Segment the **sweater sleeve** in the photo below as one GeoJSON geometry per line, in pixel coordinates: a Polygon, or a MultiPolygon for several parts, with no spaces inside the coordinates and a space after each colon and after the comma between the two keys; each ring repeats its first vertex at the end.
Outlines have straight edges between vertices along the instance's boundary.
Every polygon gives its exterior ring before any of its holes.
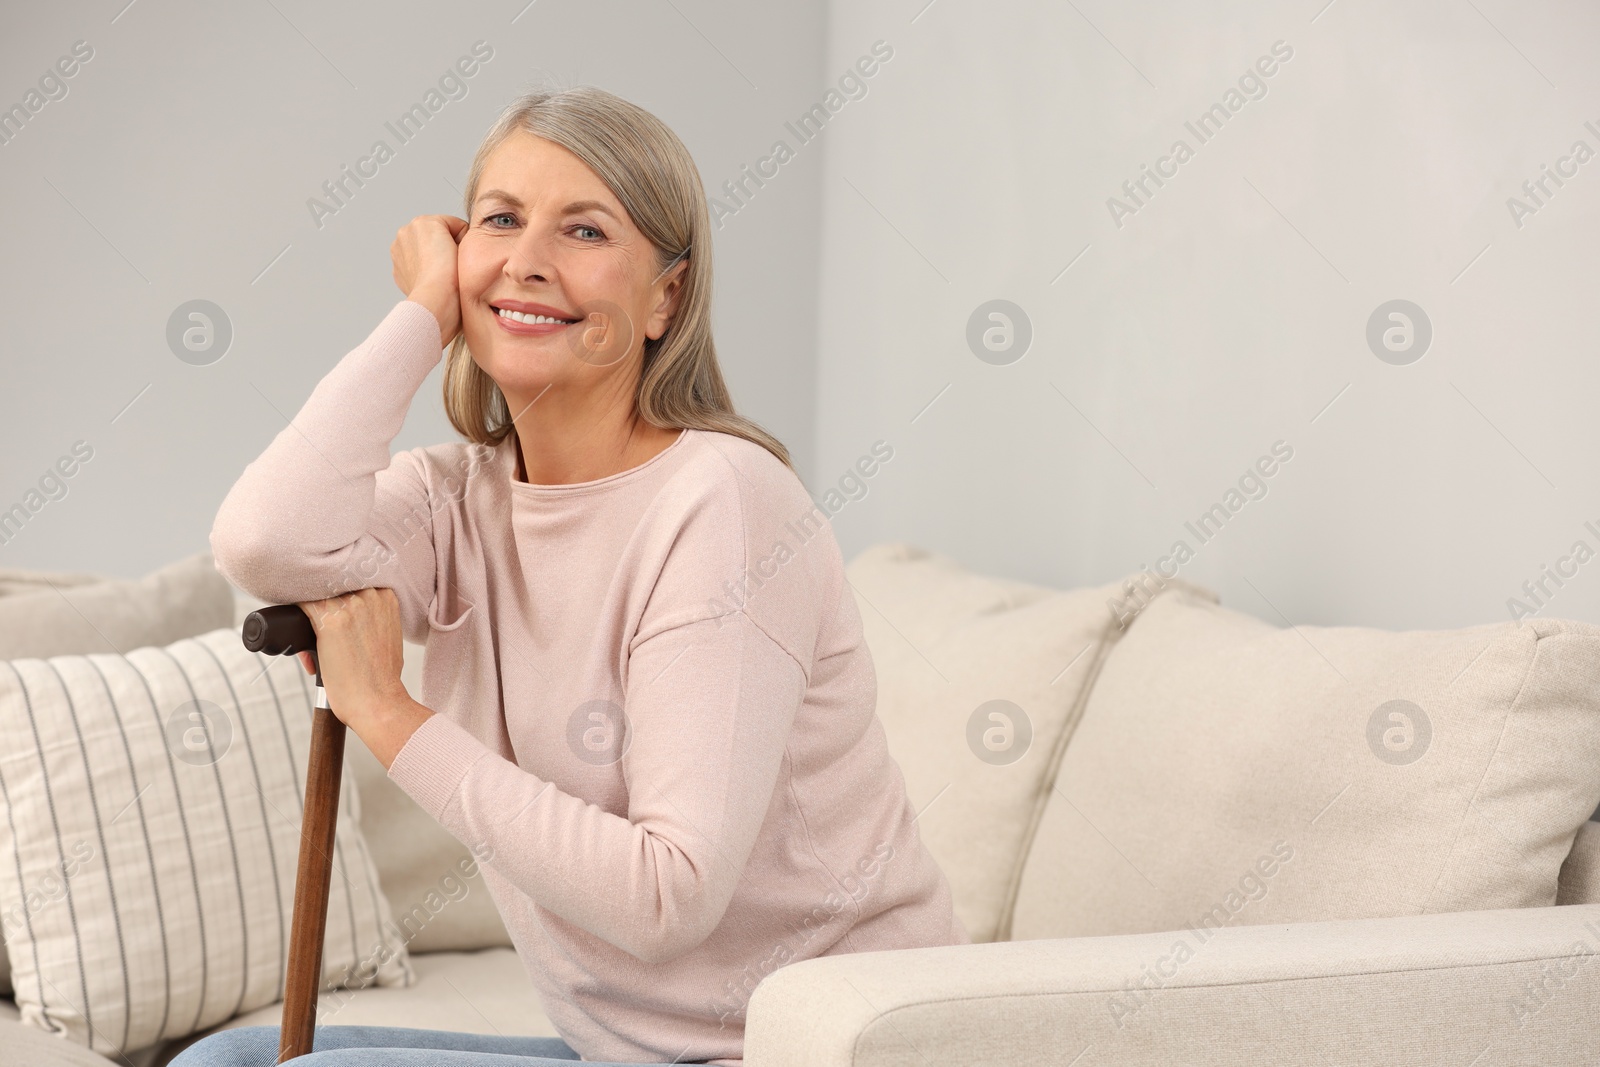
{"type": "Polygon", "coordinates": [[[663,963],[698,946],[715,929],[730,901],[765,818],[778,778],[792,724],[807,687],[801,665],[741,610],[715,618],[701,618],[659,631],[632,648],[625,695],[623,771],[630,788],[626,819],[567,793],[499,755],[445,715],[433,715],[411,736],[391,764],[389,775],[461,842],[492,847],[492,866],[536,903],[647,963],[663,963]]]}
{"type": "Polygon", "coordinates": [[[293,420],[244,471],[221,504],[209,536],[215,568],[235,586],[270,603],[305,602],[367,587],[393,587],[401,606],[403,631],[409,641],[423,642],[435,584],[432,514],[425,468],[414,452],[391,457],[388,447],[401,428],[413,397],[441,356],[439,326],[432,313],[418,302],[399,301],[365,340],[342,358],[320,381],[293,420]]]}

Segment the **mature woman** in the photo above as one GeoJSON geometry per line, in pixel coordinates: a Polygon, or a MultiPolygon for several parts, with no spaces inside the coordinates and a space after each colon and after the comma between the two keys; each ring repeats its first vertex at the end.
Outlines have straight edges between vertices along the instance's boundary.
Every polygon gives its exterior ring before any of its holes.
{"type": "MultiPolygon", "coordinates": [[[[561,1040],[354,1026],[322,1027],[307,1065],[741,1061],[744,1009],[759,978],[789,962],[827,954],[968,942],[943,874],[919,841],[903,782],[875,713],[875,672],[832,529],[791,468],[785,446],[732,408],[710,331],[711,237],[701,180],[685,147],[654,115],[600,90],[536,92],[510,105],[480,146],[467,181],[466,217],[420,216],[401,229],[391,251],[402,299],[320,382],[296,418],[245,471],[224,502],[210,540],[218,568],[238,586],[269,601],[302,603],[314,621],[330,705],[412,797],[457,838],[485,857],[484,878],[561,1040]],[[444,406],[464,441],[389,454],[413,397],[447,346],[444,406]],[[428,645],[420,703],[400,683],[402,636],[428,645]]],[[[252,1026],[212,1035],[178,1057],[180,1067],[273,1063],[278,1028],[252,1026]]]]}

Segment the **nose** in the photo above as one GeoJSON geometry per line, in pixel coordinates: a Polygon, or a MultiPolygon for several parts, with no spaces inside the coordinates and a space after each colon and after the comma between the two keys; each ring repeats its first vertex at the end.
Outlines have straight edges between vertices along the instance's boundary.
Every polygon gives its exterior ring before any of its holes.
{"type": "Polygon", "coordinates": [[[511,246],[504,270],[507,277],[519,283],[534,281],[549,282],[551,274],[545,242],[534,227],[529,227],[511,246]]]}

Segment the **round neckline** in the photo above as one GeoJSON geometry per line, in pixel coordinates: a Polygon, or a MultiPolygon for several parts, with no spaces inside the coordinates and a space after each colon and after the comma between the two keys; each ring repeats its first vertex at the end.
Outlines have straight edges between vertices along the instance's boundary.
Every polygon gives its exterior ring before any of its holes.
{"type": "Polygon", "coordinates": [[[680,448],[687,437],[695,431],[691,428],[682,428],[673,442],[656,454],[638,465],[606,476],[582,482],[553,484],[524,482],[517,478],[520,450],[515,428],[505,438],[508,450],[508,469],[507,480],[514,490],[534,495],[551,495],[599,489],[630,480],[646,471],[680,448]]]}

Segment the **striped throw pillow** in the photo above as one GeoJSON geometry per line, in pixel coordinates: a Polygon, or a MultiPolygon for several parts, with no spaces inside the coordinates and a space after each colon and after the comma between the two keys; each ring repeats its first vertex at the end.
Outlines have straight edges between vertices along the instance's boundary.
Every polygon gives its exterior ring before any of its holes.
{"type": "MultiPolygon", "coordinates": [[[[24,1022],[113,1057],[206,1029],[283,997],[309,744],[313,682],[294,659],[248,652],[234,629],[220,629],[167,645],[111,654],[0,660],[0,919],[11,954],[15,995],[24,1022]]],[[[415,977],[359,828],[359,799],[347,761],[340,803],[323,961],[323,988],[411,985],[415,977]]]]}

